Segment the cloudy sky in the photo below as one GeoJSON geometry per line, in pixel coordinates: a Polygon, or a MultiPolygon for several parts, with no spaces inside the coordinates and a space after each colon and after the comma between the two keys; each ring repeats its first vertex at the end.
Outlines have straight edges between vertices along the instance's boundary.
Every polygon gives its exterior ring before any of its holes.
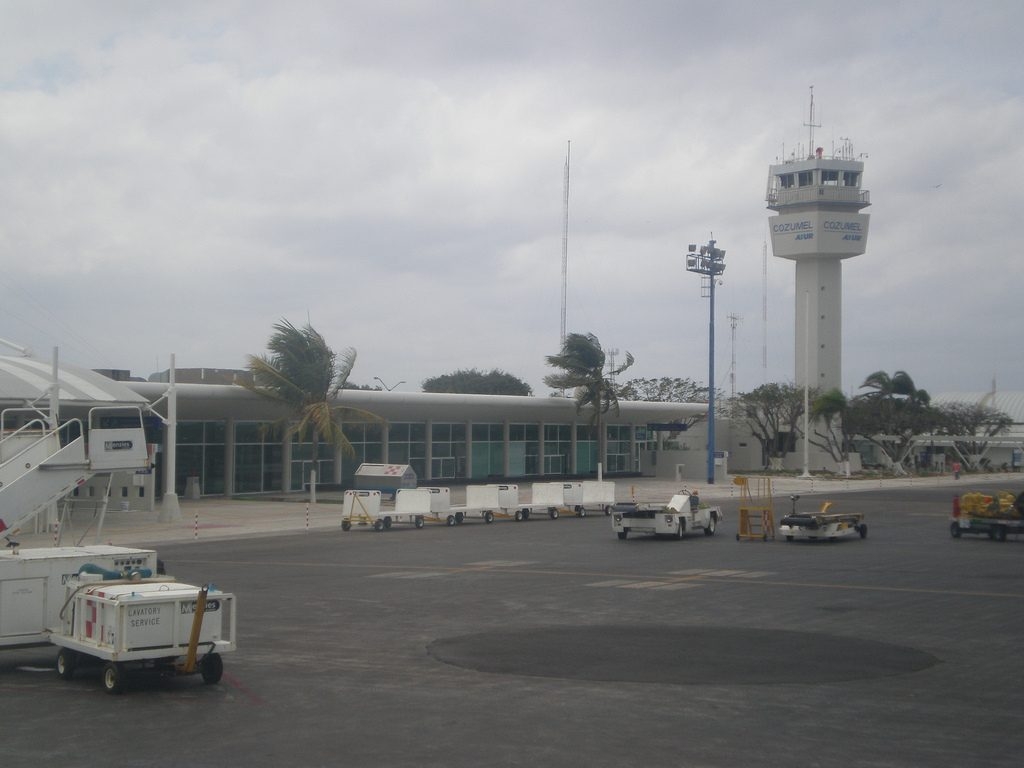
{"type": "Polygon", "coordinates": [[[899,2],[570,1],[420,2],[414,0],[97,2],[0,1],[0,338],[89,367],[126,368],[141,376],[166,368],[172,352],[179,367],[244,367],[247,354],[263,352],[275,321],[311,322],[335,348],[352,347],[359,353],[351,381],[416,391],[423,379],[462,368],[505,369],[546,395],[544,356],[558,352],[561,325],[563,173],[571,140],[566,328],[596,334],[605,347],[637,358],[627,378],[673,376],[708,382],[708,303],[683,261],[687,245],[716,238],[728,265],[717,296],[716,382],[726,393],[794,379],[794,265],[771,256],[764,196],[769,165],[809,147],[809,96],[813,85],[817,144],[829,154],[847,138],[864,161],[872,224],[866,254],[844,262],[844,389],[851,394],[873,370],[905,370],[929,392],[1024,390],[1021,228],[1024,208],[1024,72],[1020,38],[1024,7],[1018,0],[899,2]]]}

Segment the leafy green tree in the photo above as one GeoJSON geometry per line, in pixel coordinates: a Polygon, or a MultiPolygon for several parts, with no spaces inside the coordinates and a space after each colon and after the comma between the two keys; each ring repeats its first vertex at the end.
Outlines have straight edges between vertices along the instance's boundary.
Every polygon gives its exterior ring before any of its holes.
{"type": "Polygon", "coordinates": [[[603,424],[603,415],[612,410],[617,416],[619,411],[617,389],[613,378],[630,367],[634,361],[632,354],[626,351],[625,363],[605,373],[606,355],[597,337],[593,334],[570,333],[566,336],[559,354],[546,357],[547,365],[561,370],[544,377],[544,383],[553,389],[573,392],[578,414],[588,407],[591,411],[590,424],[595,427],[598,437],[598,457],[602,464],[606,462],[607,438],[603,424]]]}
{"type": "Polygon", "coordinates": [[[748,393],[738,395],[734,404],[734,417],[744,418],[752,434],[761,444],[763,466],[768,469],[773,460],[781,460],[786,454],[795,450],[800,421],[804,413],[803,400],[803,388],[792,384],[771,383],[763,385],[748,393]]]}
{"type": "Polygon", "coordinates": [[[1013,423],[1012,417],[999,409],[975,403],[953,402],[936,407],[940,423],[937,433],[955,438],[953,446],[967,469],[979,469],[990,439],[1008,431],[1013,423]]]}
{"type": "Polygon", "coordinates": [[[283,427],[285,438],[311,434],[314,446],[321,440],[334,445],[346,456],[354,456],[354,450],[341,427],[341,419],[347,416],[367,420],[380,421],[379,417],[367,411],[336,405],[336,396],[345,386],[356,359],[356,350],[347,347],[338,354],[330,348],[320,333],[307,324],[300,329],[284,319],[273,326],[274,331],[267,344],[269,354],[248,356],[248,367],[254,382],[246,385],[250,390],[285,407],[289,413],[278,426],[283,427]]]}
{"type": "Polygon", "coordinates": [[[423,380],[421,387],[424,392],[499,395],[513,395],[528,396],[532,394],[532,389],[529,384],[511,374],[498,369],[485,373],[473,368],[460,370],[423,380]]]}
{"type": "Polygon", "coordinates": [[[808,438],[811,443],[825,451],[838,463],[844,466],[847,476],[849,473],[849,459],[852,437],[848,429],[850,419],[846,417],[849,406],[847,397],[838,389],[831,389],[817,396],[811,404],[812,432],[814,436],[808,438]]]}
{"type": "MultiPolygon", "coordinates": [[[[660,378],[641,378],[631,379],[622,386],[618,393],[619,398],[630,401],[671,402],[691,403],[696,402],[708,402],[708,388],[688,378],[676,378],[662,377],[660,378]]],[[[720,400],[716,391],[716,402],[720,400]]]]}

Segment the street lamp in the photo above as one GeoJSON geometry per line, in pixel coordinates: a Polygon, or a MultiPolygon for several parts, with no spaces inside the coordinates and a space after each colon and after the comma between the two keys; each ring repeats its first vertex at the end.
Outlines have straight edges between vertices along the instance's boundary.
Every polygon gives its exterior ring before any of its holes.
{"type": "Polygon", "coordinates": [[[374,379],[380,383],[386,391],[390,392],[402,384],[406,383],[404,380],[399,382],[392,386],[388,387],[383,380],[375,376],[374,379]]]}
{"type": "Polygon", "coordinates": [[[724,261],[725,251],[715,247],[716,241],[712,238],[707,245],[698,246],[694,244],[689,245],[686,260],[686,270],[702,275],[702,296],[710,297],[709,348],[709,378],[707,480],[708,484],[714,484],[715,437],[715,422],[714,335],[715,309],[715,289],[719,276],[724,272],[725,266],[724,261]]]}

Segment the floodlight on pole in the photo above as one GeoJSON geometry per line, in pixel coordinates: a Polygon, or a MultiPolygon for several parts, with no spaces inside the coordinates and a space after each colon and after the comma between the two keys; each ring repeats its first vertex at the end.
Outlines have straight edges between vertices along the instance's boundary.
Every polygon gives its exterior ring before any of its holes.
{"type": "Polygon", "coordinates": [[[695,244],[689,244],[686,262],[686,270],[702,275],[702,295],[710,298],[709,344],[708,429],[707,454],[707,484],[714,484],[715,440],[715,381],[714,377],[715,363],[714,353],[715,349],[714,333],[715,325],[715,289],[719,276],[724,272],[725,266],[724,261],[725,251],[717,248],[715,239],[710,239],[707,244],[699,247],[695,244]]]}

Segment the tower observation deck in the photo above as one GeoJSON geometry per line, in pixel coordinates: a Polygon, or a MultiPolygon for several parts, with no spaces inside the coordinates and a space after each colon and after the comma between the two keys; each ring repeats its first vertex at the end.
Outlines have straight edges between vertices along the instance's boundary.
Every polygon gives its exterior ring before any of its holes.
{"type": "Polygon", "coordinates": [[[859,212],[870,205],[869,193],[861,187],[864,163],[854,158],[847,142],[837,156],[825,157],[821,148],[804,160],[790,160],[770,167],[766,196],[767,207],[777,214],[770,217],[773,255],[795,261],[795,382],[800,386],[818,387],[823,391],[842,386],[841,354],[842,350],[842,260],[865,253],[870,215],[859,212]]]}

